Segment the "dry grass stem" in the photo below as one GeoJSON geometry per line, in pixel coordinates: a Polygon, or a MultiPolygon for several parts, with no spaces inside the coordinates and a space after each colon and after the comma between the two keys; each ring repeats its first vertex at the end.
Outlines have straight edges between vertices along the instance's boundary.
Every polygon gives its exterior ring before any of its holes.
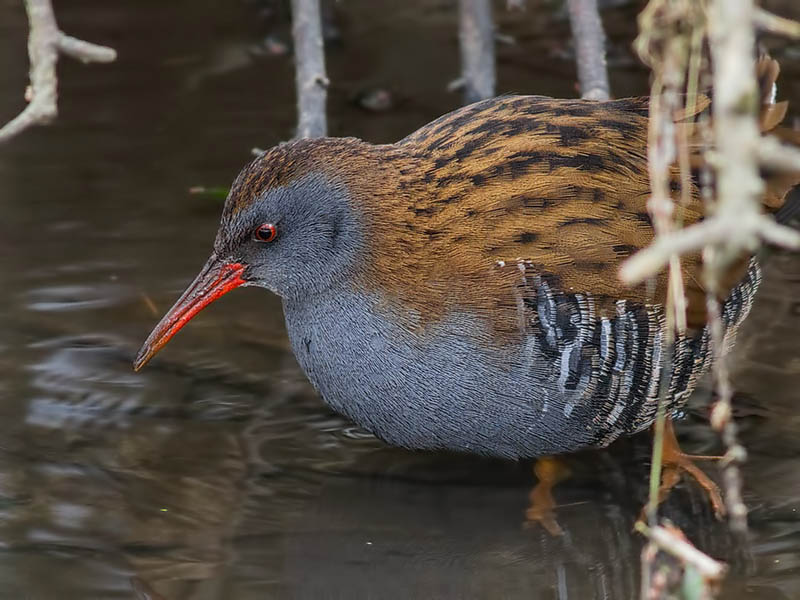
{"type": "MultiPolygon", "coordinates": [[[[696,45],[696,36],[687,36],[682,33],[682,21],[686,15],[672,11],[672,4],[657,0],[653,0],[639,16],[640,34],[635,43],[639,55],[653,70],[650,105],[650,118],[648,136],[648,166],[651,185],[651,197],[648,204],[656,235],[656,242],[671,235],[682,219],[680,210],[676,210],[671,191],[671,169],[676,162],[686,171],[681,173],[681,182],[690,181],[688,150],[678,148],[678,142],[686,142],[686,138],[680,137],[674,123],[675,115],[684,114],[695,102],[693,95],[687,108],[682,99],[685,86],[686,65],[691,51],[696,45]]],[[[679,254],[673,251],[667,255],[665,262],[669,264],[665,342],[668,348],[662,369],[661,389],[655,424],[650,477],[650,492],[646,513],[651,526],[656,524],[666,414],[665,405],[672,367],[670,357],[676,331],[686,331],[686,303],[679,254]]],[[[688,190],[683,190],[683,198],[688,199],[688,190]]],[[[644,578],[649,570],[643,569],[644,578]]]]}
{"type": "Polygon", "coordinates": [[[97,45],[68,36],[59,30],[50,0],[26,0],[25,4],[30,28],[28,46],[30,62],[30,85],[26,91],[25,96],[29,103],[23,111],[0,129],[0,143],[7,141],[33,125],[48,124],[56,118],[58,112],[57,101],[57,83],[56,66],[60,53],[85,62],[113,62],[116,58],[116,51],[111,48],[97,45]]]}

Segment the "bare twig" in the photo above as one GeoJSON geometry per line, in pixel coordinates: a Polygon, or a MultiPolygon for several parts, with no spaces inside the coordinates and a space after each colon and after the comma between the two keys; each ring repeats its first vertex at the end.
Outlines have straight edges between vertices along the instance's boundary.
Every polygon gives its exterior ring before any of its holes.
{"type": "Polygon", "coordinates": [[[490,0],[459,0],[459,33],[462,67],[462,78],[464,85],[464,103],[469,103],[495,96],[495,71],[494,28],[490,0]]]}
{"type": "Polygon", "coordinates": [[[760,162],[763,166],[776,170],[796,173],[800,171],[800,151],[796,148],[782,144],[775,137],[767,137],[762,140],[758,148],[758,154],[760,162]]]}
{"type": "MultiPolygon", "coordinates": [[[[731,384],[727,358],[730,344],[723,325],[720,303],[714,293],[708,293],[706,303],[714,355],[713,372],[717,400],[712,410],[711,419],[712,428],[720,432],[726,449],[726,453],[722,462],[725,491],[725,501],[730,519],[731,530],[740,534],[747,533],[747,508],[741,496],[742,481],[739,466],[745,462],[747,456],[745,448],[738,442],[737,429],[732,412],[733,388],[731,384]]],[[[709,248],[706,252],[706,259],[712,259],[713,249],[709,248]]]]}
{"type": "Polygon", "coordinates": [[[757,6],[753,13],[754,23],[757,28],[770,33],[792,38],[800,38],[800,24],[796,21],[775,15],[757,6]]]}
{"type": "Polygon", "coordinates": [[[326,73],[319,0],[292,0],[292,28],[296,65],[296,83],[298,107],[298,119],[297,138],[313,138],[327,135],[326,103],[327,89],[329,82],[326,73]]]}
{"type": "Polygon", "coordinates": [[[58,48],[60,52],[75,59],[87,64],[91,62],[100,62],[104,63],[113,62],[116,58],[116,51],[110,47],[101,46],[61,33],[58,42],[58,48]]]}
{"type": "Polygon", "coordinates": [[[7,141],[30,126],[51,123],[57,115],[57,81],[56,68],[59,52],[86,63],[91,62],[113,62],[117,57],[114,49],[89,43],[69,36],[60,31],[57,25],[50,0],[26,0],[25,4],[30,26],[28,49],[30,61],[30,85],[25,94],[29,104],[21,113],[0,129],[0,143],[7,141]]]}
{"type": "Polygon", "coordinates": [[[732,215],[716,216],[699,223],[658,238],[648,247],[642,250],[625,262],[620,270],[620,277],[623,282],[632,285],[640,282],[658,273],[675,254],[687,254],[699,251],[710,244],[724,244],[731,243],[740,236],[751,241],[752,245],[744,247],[750,251],[756,250],[759,240],[792,249],[800,249],[800,233],[790,228],[778,224],[770,217],[759,214],[747,214],[740,217],[732,215]]]}
{"type": "MultiPolygon", "coordinates": [[[[766,220],[760,213],[760,195],[764,190],[758,167],[758,149],[761,139],[757,118],[760,97],[752,58],[755,47],[753,0],[711,0],[709,8],[709,38],[714,64],[713,75],[715,99],[713,128],[716,150],[719,156],[716,165],[718,200],[714,218],[732,223],[737,220],[756,222],[766,220]]],[[[741,483],[738,458],[744,455],[737,440],[735,424],[732,419],[731,398],[732,394],[726,364],[726,342],[718,301],[719,279],[729,265],[740,256],[743,250],[752,250],[759,242],[758,230],[743,228],[728,240],[708,246],[704,254],[704,278],[707,288],[711,336],[715,355],[714,368],[719,398],[712,414],[712,422],[722,434],[729,459],[725,465],[726,500],[732,530],[743,534],[747,528],[747,510],[741,499],[741,483]]]]}
{"type": "MultiPolygon", "coordinates": [[[[760,195],[764,185],[759,175],[757,151],[761,138],[756,116],[759,104],[759,94],[753,63],[755,41],[752,23],[753,5],[752,0],[711,0],[709,8],[709,35],[714,63],[713,78],[715,99],[713,128],[715,143],[718,198],[716,217],[732,222],[749,219],[753,223],[760,215],[760,195]]],[[[748,228],[732,237],[727,246],[717,258],[722,266],[738,257],[742,249],[753,250],[758,242],[755,230],[748,228]]]]}
{"type": "Polygon", "coordinates": [[[610,89],[606,64],[605,35],[596,0],[568,0],[570,21],[576,53],[577,66],[580,89],[582,98],[586,99],[603,101],[610,99],[610,89]]]}

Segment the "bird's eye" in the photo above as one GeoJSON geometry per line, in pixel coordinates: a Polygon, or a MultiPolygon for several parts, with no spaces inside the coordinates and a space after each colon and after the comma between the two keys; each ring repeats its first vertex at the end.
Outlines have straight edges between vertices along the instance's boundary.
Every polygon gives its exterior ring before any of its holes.
{"type": "Polygon", "coordinates": [[[261,242],[270,242],[274,240],[277,235],[277,229],[275,225],[271,223],[264,223],[257,227],[254,233],[254,239],[261,242]]]}

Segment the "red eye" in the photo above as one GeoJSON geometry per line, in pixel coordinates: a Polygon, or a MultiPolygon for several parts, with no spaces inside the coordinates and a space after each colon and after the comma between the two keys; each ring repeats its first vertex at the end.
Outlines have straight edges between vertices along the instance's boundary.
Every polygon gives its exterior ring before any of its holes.
{"type": "Polygon", "coordinates": [[[257,241],[264,242],[270,242],[274,240],[277,235],[277,229],[275,225],[271,223],[264,223],[257,228],[254,233],[254,237],[257,241]]]}

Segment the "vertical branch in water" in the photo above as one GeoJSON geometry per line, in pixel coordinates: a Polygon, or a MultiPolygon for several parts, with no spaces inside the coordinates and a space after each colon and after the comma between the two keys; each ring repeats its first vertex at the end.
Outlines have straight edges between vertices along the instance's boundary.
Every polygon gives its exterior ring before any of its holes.
{"type": "Polygon", "coordinates": [[[494,27],[490,0],[459,0],[459,34],[462,68],[462,79],[464,86],[464,103],[470,103],[494,96],[496,79],[495,70],[494,27]]]}
{"type": "Polygon", "coordinates": [[[327,136],[326,102],[327,90],[329,81],[326,75],[324,49],[321,21],[320,0],[292,0],[292,32],[294,43],[298,113],[297,138],[313,138],[327,136]]]}
{"type": "MultiPolygon", "coordinates": [[[[713,133],[717,157],[715,161],[717,198],[715,216],[734,222],[760,218],[760,196],[763,192],[763,183],[759,174],[758,151],[761,139],[757,117],[760,100],[754,65],[755,44],[754,25],[754,5],[752,0],[711,0],[709,10],[709,38],[713,61],[714,106],[713,133]]],[[[736,427],[732,418],[731,397],[732,393],[726,361],[726,343],[719,302],[719,281],[731,264],[739,258],[743,250],[757,248],[760,242],[756,233],[738,231],[734,240],[707,246],[704,252],[704,278],[708,291],[707,302],[714,355],[714,371],[718,400],[712,411],[712,426],[721,432],[726,448],[724,475],[726,501],[732,530],[743,533],[747,530],[747,510],[741,498],[741,481],[739,466],[747,454],[737,440],[736,427]]]]}
{"type": "Polygon", "coordinates": [[[606,39],[598,8],[597,0],[568,0],[569,16],[576,54],[577,67],[581,96],[585,99],[604,101],[610,99],[610,87],[607,73],[605,43],[606,39]]]}

